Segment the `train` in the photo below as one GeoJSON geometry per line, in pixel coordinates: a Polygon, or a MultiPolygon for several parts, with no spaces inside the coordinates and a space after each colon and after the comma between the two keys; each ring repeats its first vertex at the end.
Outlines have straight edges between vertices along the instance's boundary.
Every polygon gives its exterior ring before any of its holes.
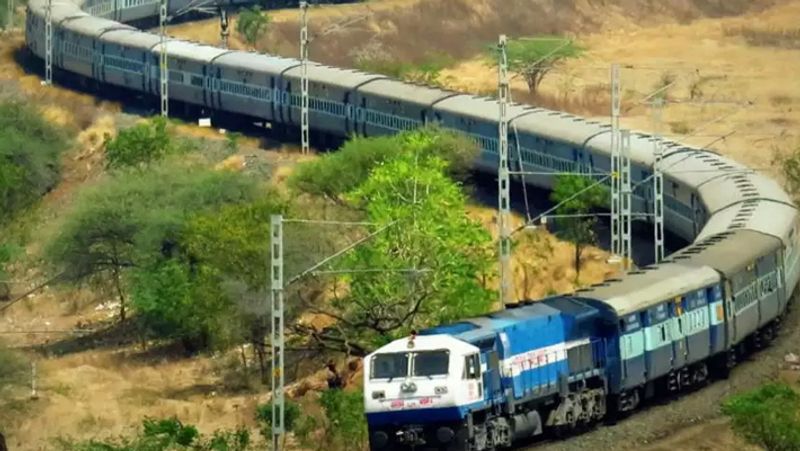
{"type": "MultiPolygon", "coordinates": [[[[438,449],[480,451],[512,446],[515,442],[550,431],[560,433],[632,411],[648,398],[700,385],[714,375],[725,376],[746,351],[766,345],[776,335],[798,281],[798,214],[791,198],[777,182],[711,150],[660,139],[663,147],[665,228],[690,244],[659,262],[571,294],[517,303],[502,311],[424,330],[381,347],[364,359],[364,398],[371,450],[438,449]]],[[[163,44],[158,36],[130,25],[158,16],[159,0],[51,0],[52,62],[56,77],[75,78],[87,85],[143,96],[159,96],[159,56],[163,48],[168,55],[169,103],[220,117],[226,115],[280,129],[296,130],[300,125],[300,60],[259,53],[227,49],[171,38],[163,44]]],[[[495,174],[498,164],[498,100],[404,82],[381,75],[308,63],[310,124],[314,136],[335,138],[392,134],[434,123],[473,138],[480,148],[475,169],[495,174]]],[[[525,182],[545,189],[553,187],[556,172],[609,173],[611,169],[611,126],[558,111],[514,103],[507,108],[510,160],[515,169],[537,173],[525,182]]],[[[656,137],[640,131],[630,134],[632,205],[636,212],[653,213],[655,201],[650,183],[656,137]]],[[[28,50],[38,58],[46,58],[46,0],[31,0],[27,6],[25,36],[28,50]]],[[[175,16],[198,4],[191,0],[169,0],[168,12],[175,16]]],[[[227,0],[214,6],[237,7],[239,0],[227,0]]]]}

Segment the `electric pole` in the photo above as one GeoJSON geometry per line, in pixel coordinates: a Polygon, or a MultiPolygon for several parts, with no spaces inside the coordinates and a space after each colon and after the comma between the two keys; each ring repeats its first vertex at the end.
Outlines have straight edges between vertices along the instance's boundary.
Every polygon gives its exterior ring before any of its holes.
{"type": "Polygon", "coordinates": [[[228,41],[229,33],[228,28],[229,24],[228,21],[227,12],[224,7],[220,7],[220,28],[221,46],[226,49],[228,48],[228,41]]]}
{"type": "Polygon", "coordinates": [[[663,176],[662,170],[663,150],[660,133],[660,129],[663,101],[660,97],[653,100],[653,112],[654,151],[653,174],[653,193],[654,235],[654,263],[660,263],[665,257],[664,241],[663,176]]]}
{"type": "Polygon", "coordinates": [[[160,82],[160,102],[161,116],[165,118],[169,117],[169,100],[168,91],[169,87],[168,70],[168,56],[166,46],[166,29],[168,18],[167,0],[160,0],[159,18],[160,32],[160,52],[159,56],[160,82]]]}
{"type": "Polygon", "coordinates": [[[308,33],[308,4],[305,0],[300,2],[301,18],[300,43],[301,49],[301,94],[301,150],[302,154],[308,154],[310,150],[310,135],[309,112],[309,91],[308,68],[308,48],[309,44],[308,33]]]}
{"type": "Polygon", "coordinates": [[[508,119],[507,114],[509,87],[506,46],[507,40],[505,35],[499,35],[499,52],[498,77],[499,133],[498,201],[499,254],[499,267],[500,281],[499,294],[501,306],[505,307],[511,302],[510,297],[513,274],[511,268],[511,242],[509,228],[510,206],[510,194],[508,160],[508,119]]]}
{"type": "Polygon", "coordinates": [[[272,451],[279,451],[282,447],[282,438],[285,432],[284,425],[285,415],[284,392],[284,318],[283,311],[284,289],[283,266],[283,215],[271,215],[271,268],[270,272],[271,288],[271,356],[272,422],[272,451]]]}
{"type": "Polygon", "coordinates": [[[45,85],[49,86],[52,85],[53,72],[52,61],[53,46],[52,31],[52,0],[48,0],[45,16],[45,35],[46,33],[45,42],[46,49],[45,68],[45,85]]]}
{"type": "Polygon", "coordinates": [[[611,253],[617,256],[621,255],[620,195],[620,150],[619,127],[620,105],[620,95],[619,64],[613,64],[610,71],[611,83],[611,192],[611,218],[610,222],[611,236],[611,253]]]}
{"type": "Polygon", "coordinates": [[[631,170],[630,149],[631,145],[630,130],[622,130],[619,135],[620,141],[620,199],[621,233],[621,254],[625,270],[629,270],[633,261],[632,250],[632,201],[631,170]]]}

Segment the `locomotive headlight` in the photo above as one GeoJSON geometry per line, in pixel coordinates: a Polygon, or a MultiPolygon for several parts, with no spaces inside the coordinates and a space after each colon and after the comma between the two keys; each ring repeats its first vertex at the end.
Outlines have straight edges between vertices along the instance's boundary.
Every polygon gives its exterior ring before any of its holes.
{"type": "Polygon", "coordinates": [[[378,400],[380,399],[384,399],[385,397],[385,392],[383,391],[373,391],[372,394],[372,399],[378,400]]]}
{"type": "Polygon", "coordinates": [[[439,395],[443,395],[448,393],[448,388],[445,386],[439,386],[435,387],[435,394],[439,395]]]}

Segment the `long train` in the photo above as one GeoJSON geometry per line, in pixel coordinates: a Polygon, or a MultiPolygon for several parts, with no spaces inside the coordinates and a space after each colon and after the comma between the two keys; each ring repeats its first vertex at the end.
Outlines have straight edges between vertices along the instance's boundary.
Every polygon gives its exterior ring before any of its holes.
{"type": "MultiPolygon", "coordinates": [[[[718,154],[666,140],[665,144],[665,227],[692,244],[658,264],[574,293],[439,327],[391,343],[365,358],[365,403],[372,450],[432,448],[479,451],[509,446],[516,440],[542,433],[545,429],[563,431],[635,408],[646,398],[702,383],[713,371],[725,375],[748,348],[759,347],[773,338],[798,280],[798,215],[792,201],[776,182],[718,154]]],[[[318,136],[378,135],[394,133],[434,122],[472,136],[482,147],[477,169],[496,171],[498,135],[496,100],[401,82],[388,77],[313,63],[309,66],[311,126],[318,136]]],[[[170,100],[175,104],[291,128],[299,126],[300,68],[298,60],[171,39],[167,41],[170,100]]],[[[72,76],[89,83],[155,96],[159,95],[159,37],[124,24],[158,16],[158,0],[91,0],[80,5],[67,0],[52,0],[53,64],[57,76],[72,76]]],[[[607,173],[610,169],[610,126],[568,114],[522,105],[509,107],[511,159],[525,171],[607,173]]],[[[653,211],[653,192],[643,183],[652,173],[654,138],[641,132],[631,135],[633,202],[636,211],[653,211]]],[[[30,0],[26,20],[26,44],[34,55],[45,59],[45,0],[30,0]]],[[[528,182],[544,188],[552,187],[554,176],[532,177],[528,182]]],[[[170,14],[185,10],[193,0],[170,0],[170,14]]]]}

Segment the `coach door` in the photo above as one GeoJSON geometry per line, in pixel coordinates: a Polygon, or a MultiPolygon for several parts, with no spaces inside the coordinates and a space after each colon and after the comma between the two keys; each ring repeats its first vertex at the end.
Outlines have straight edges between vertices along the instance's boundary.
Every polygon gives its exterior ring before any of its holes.
{"type": "Polygon", "coordinates": [[[736,322],[734,316],[734,298],[733,287],[730,279],[725,281],[724,304],[725,308],[726,328],[726,349],[729,349],[736,341],[736,322]]]}

